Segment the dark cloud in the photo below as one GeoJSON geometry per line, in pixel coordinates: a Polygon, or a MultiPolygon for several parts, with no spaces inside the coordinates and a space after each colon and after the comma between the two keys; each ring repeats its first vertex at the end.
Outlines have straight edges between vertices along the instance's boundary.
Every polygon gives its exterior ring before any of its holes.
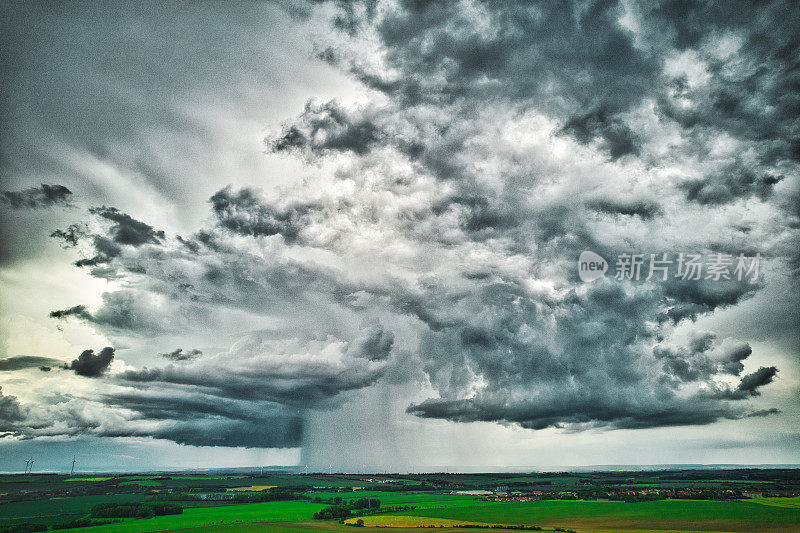
{"type": "Polygon", "coordinates": [[[79,239],[87,234],[87,230],[85,226],[77,224],[72,224],[65,230],[56,229],[49,235],[51,237],[63,240],[66,246],[71,247],[77,246],[79,239]]]}
{"type": "Polygon", "coordinates": [[[662,214],[663,212],[659,204],[652,200],[647,200],[623,201],[608,199],[597,199],[588,201],[587,206],[592,209],[601,213],[614,215],[633,216],[637,216],[644,220],[650,220],[662,214]]]}
{"type": "Polygon", "coordinates": [[[163,358],[175,361],[186,361],[191,360],[201,355],[202,355],[202,351],[197,349],[193,349],[184,351],[181,347],[171,352],[169,352],[158,354],[163,358]]]}
{"type": "Polygon", "coordinates": [[[113,240],[101,235],[94,235],[92,239],[95,255],[89,258],[78,259],[74,264],[79,267],[90,266],[96,266],[110,262],[114,258],[118,256],[122,253],[122,248],[116,244],[113,240]]]}
{"type": "Polygon", "coordinates": [[[515,403],[509,406],[499,399],[486,401],[479,397],[461,400],[429,400],[409,407],[407,412],[425,418],[442,418],[460,422],[496,421],[516,423],[525,428],[534,429],[572,425],[587,427],[604,426],[619,429],[636,429],[690,425],[706,425],[722,419],[739,419],[749,415],[746,411],[736,411],[712,404],[698,405],[689,410],[683,405],[657,405],[654,401],[646,407],[626,404],[609,406],[604,400],[600,405],[590,395],[584,398],[566,397],[561,399],[561,408],[552,404],[540,405],[536,403],[515,403]]]}
{"type": "Polygon", "coordinates": [[[61,185],[52,185],[42,184],[38,187],[32,187],[18,191],[10,191],[0,192],[0,202],[16,209],[31,209],[49,207],[59,205],[64,206],[69,205],[69,200],[72,193],[69,189],[61,185]]]}
{"type": "Polygon", "coordinates": [[[107,371],[109,366],[113,360],[115,349],[111,347],[105,347],[99,353],[95,354],[93,349],[88,349],[82,352],[77,359],[73,360],[68,366],[69,369],[74,370],[76,374],[88,377],[98,377],[107,371]]]}
{"type": "Polygon", "coordinates": [[[736,390],[739,392],[746,393],[752,396],[756,396],[761,393],[756,389],[772,382],[778,371],[776,367],[772,366],[770,367],[761,367],[756,371],[743,377],[736,390]]]}
{"type": "Polygon", "coordinates": [[[161,230],[157,230],[145,223],[135,219],[113,207],[102,206],[89,209],[89,213],[112,223],[105,233],[90,233],[85,224],[72,224],[65,230],[58,229],[52,232],[50,236],[56,238],[63,239],[67,246],[76,246],[81,238],[91,237],[92,250],[92,256],[82,258],[76,261],[75,265],[81,267],[106,265],[123,253],[123,246],[139,247],[146,244],[159,244],[165,239],[165,233],[161,230]]]}
{"type": "Polygon", "coordinates": [[[646,19],[646,32],[668,31],[672,42],[680,51],[700,47],[711,35],[729,32],[739,38],[740,44],[734,55],[704,57],[714,77],[708,85],[689,90],[692,106],[681,105],[680,99],[668,96],[661,100],[662,111],[686,128],[720,129],[758,145],[760,154],[767,163],[782,159],[797,160],[798,123],[795,119],[798,107],[798,98],[786,96],[796,84],[797,65],[794,59],[800,49],[800,44],[792,30],[800,20],[800,10],[795,2],[775,1],[748,5],[747,9],[730,10],[722,6],[709,6],[694,2],[673,1],[654,8],[646,19]]]}
{"type": "Polygon", "coordinates": [[[654,356],[663,362],[663,368],[666,373],[677,379],[677,383],[695,381],[708,381],[719,375],[728,375],[739,376],[744,369],[743,361],[752,354],[752,349],[748,343],[733,341],[728,339],[719,345],[715,345],[716,336],[712,333],[706,332],[695,336],[687,346],[675,348],[656,346],[654,350],[654,356]]]}
{"type": "Polygon", "coordinates": [[[636,135],[622,120],[608,117],[604,110],[595,110],[583,115],[571,117],[562,128],[563,132],[571,134],[579,141],[585,144],[599,138],[611,157],[615,159],[627,155],[639,155],[640,151],[639,139],[636,135]]]}
{"type": "Polygon", "coordinates": [[[326,404],[340,393],[364,388],[375,383],[386,371],[389,363],[381,350],[385,352],[391,333],[381,331],[382,339],[375,341],[374,333],[366,336],[366,348],[378,350],[374,353],[364,352],[365,341],[359,342],[355,355],[348,350],[349,344],[333,338],[302,340],[297,339],[273,340],[261,333],[247,335],[235,343],[229,351],[201,359],[195,363],[129,371],[121,374],[121,380],[142,386],[161,387],[165,385],[176,386],[191,390],[200,389],[211,395],[240,400],[264,400],[291,406],[317,406],[326,404]]]}
{"type": "Polygon", "coordinates": [[[326,151],[350,151],[363,156],[374,146],[382,141],[386,134],[369,117],[362,114],[351,113],[334,101],[322,104],[307,103],[304,111],[296,123],[286,126],[281,135],[276,139],[269,141],[274,151],[279,152],[297,150],[326,151]]]}
{"type": "Polygon", "coordinates": [[[147,420],[168,422],[165,426],[153,432],[153,437],[167,439],[182,444],[201,446],[275,447],[280,448],[300,446],[302,439],[302,418],[296,410],[286,408],[279,404],[256,401],[241,401],[221,398],[196,392],[186,393],[179,391],[144,391],[130,390],[126,392],[104,397],[106,404],[134,411],[147,420]]]}
{"type": "Polygon", "coordinates": [[[380,324],[376,324],[369,327],[353,345],[354,350],[353,354],[358,357],[364,357],[372,361],[376,361],[383,360],[389,357],[394,343],[394,334],[390,331],[386,331],[380,324]]]}
{"type": "Polygon", "coordinates": [[[92,316],[85,305],[77,305],[70,308],[65,309],[61,310],[56,310],[52,311],[49,315],[51,318],[64,319],[73,316],[83,319],[91,320],[92,316]]]}
{"type": "Polygon", "coordinates": [[[210,200],[213,211],[222,227],[237,233],[257,237],[263,236],[282,235],[287,242],[293,242],[298,239],[300,231],[306,223],[307,216],[312,207],[308,205],[288,205],[281,208],[269,204],[252,189],[244,188],[236,192],[228,187],[214,194],[210,200]]]}
{"type": "Polygon", "coordinates": [[[44,371],[49,371],[51,366],[56,366],[62,363],[62,361],[52,358],[36,356],[19,356],[17,357],[8,357],[0,359],[0,371],[13,371],[32,368],[39,368],[44,371]]]}
{"type": "Polygon", "coordinates": [[[763,200],[771,194],[774,186],[782,180],[784,176],[778,176],[771,174],[757,175],[756,171],[745,168],[740,163],[726,168],[719,172],[702,179],[694,179],[684,182],[679,185],[685,192],[688,200],[702,204],[718,204],[730,202],[740,198],[746,198],[752,196],[756,196],[763,200]]]}
{"type": "MultiPolygon", "coordinates": [[[[761,367],[756,371],[743,377],[735,388],[732,388],[726,384],[722,383],[718,383],[711,387],[705,395],[711,398],[717,398],[727,400],[739,401],[762,395],[759,388],[772,382],[778,372],[778,368],[774,367],[761,367]]],[[[766,416],[775,412],[775,408],[757,410],[749,414],[749,416],[766,416]]]]}
{"type": "Polygon", "coordinates": [[[165,238],[164,231],[156,230],[151,226],[135,219],[113,207],[104,207],[92,208],[88,211],[114,223],[110,230],[110,234],[116,244],[124,245],[139,246],[146,244],[156,244],[165,238]]]}
{"type": "Polygon", "coordinates": [[[0,390],[0,435],[27,439],[52,436],[146,437],[170,440],[177,443],[196,446],[293,447],[300,445],[302,438],[302,419],[297,411],[272,403],[261,401],[238,401],[205,395],[197,392],[188,393],[176,390],[148,391],[129,389],[117,394],[100,395],[98,403],[66,395],[50,399],[45,410],[37,406],[22,405],[15,396],[4,396],[0,390]]]}
{"type": "Polygon", "coordinates": [[[7,434],[12,433],[18,422],[25,420],[25,413],[17,398],[13,396],[4,395],[2,391],[2,387],[0,387],[0,436],[7,434]]]}

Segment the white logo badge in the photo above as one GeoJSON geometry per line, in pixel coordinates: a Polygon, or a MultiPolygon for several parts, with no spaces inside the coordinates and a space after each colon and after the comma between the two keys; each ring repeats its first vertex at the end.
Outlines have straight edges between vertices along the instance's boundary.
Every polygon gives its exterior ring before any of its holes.
{"type": "Polygon", "coordinates": [[[583,251],[580,255],[578,261],[578,271],[580,279],[584,282],[591,282],[599,278],[604,276],[608,269],[608,264],[604,258],[597,254],[591,251],[583,251]]]}

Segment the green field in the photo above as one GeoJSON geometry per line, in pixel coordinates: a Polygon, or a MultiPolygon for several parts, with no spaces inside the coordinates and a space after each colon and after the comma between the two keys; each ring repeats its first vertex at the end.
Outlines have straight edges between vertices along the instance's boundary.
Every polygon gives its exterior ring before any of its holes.
{"type": "Polygon", "coordinates": [[[85,514],[95,505],[102,503],[117,503],[140,502],[145,501],[146,496],[141,494],[112,494],[110,495],[98,495],[61,498],[53,498],[45,500],[10,502],[0,505],[0,526],[21,522],[42,523],[50,523],[54,517],[65,520],[85,514]]]}
{"type": "Polygon", "coordinates": [[[532,524],[542,526],[559,526],[579,530],[674,530],[737,531],[800,531],[800,512],[794,507],[781,507],[774,505],[763,505],[749,501],[662,500],[642,503],[580,501],[544,501],[517,503],[500,503],[473,501],[469,506],[460,502],[441,508],[418,509],[396,513],[400,515],[463,520],[470,522],[505,524],[532,524]]]}
{"type": "Polygon", "coordinates": [[[219,522],[233,523],[238,520],[244,522],[301,521],[309,518],[324,505],[302,502],[270,502],[251,504],[185,509],[183,514],[157,517],[149,519],[131,519],[120,523],[84,528],[70,529],[69,532],[92,532],[96,533],[119,532],[148,532],[168,529],[189,528],[200,526],[208,526],[219,522]]]}
{"type": "MultiPolygon", "coordinates": [[[[637,503],[578,501],[547,501],[512,503],[485,502],[474,499],[429,500],[436,505],[428,505],[426,501],[412,501],[417,494],[405,494],[408,505],[423,503],[415,510],[364,517],[368,526],[389,525],[392,533],[415,529],[406,526],[456,525],[460,523],[514,525],[519,524],[538,525],[548,528],[560,526],[582,532],[603,531],[800,531],[800,498],[773,498],[768,501],[723,502],[692,500],[671,500],[637,503]]],[[[324,505],[301,502],[271,502],[267,503],[185,509],[184,514],[136,520],[132,519],[116,524],[68,530],[83,533],[144,532],[181,529],[198,533],[217,531],[224,533],[241,533],[253,531],[352,531],[351,527],[339,525],[336,521],[313,522],[309,517],[324,505]]],[[[371,526],[358,531],[370,531],[371,526]]],[[[448,532],[460,529],[449,527],[448,532]]],[[[374,528],[385,532],[388,528],[374,528]]],[[[480,531],[472,528],[463,531],[480,531]]]]}

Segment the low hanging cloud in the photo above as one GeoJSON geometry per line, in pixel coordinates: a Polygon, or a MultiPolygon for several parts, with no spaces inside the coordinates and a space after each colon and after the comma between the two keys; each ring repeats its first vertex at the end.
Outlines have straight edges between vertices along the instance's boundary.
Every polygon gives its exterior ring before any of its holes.
{"type": "Polygon", "coordinates": [[[114,358],[115,349],[111,347],[105,347],[96,354],[92,349],[85,350],[74,360],[66,367],[72,370],[78,375],[88,377],[99,377],[107,371],[114,358]]]}
{"type": "Polygon", "coordinates": [[[14,209],[30,209],[45,208],[55,206],[68,206],[72,192],[66,187],[62,185],[55,185],[41,184],[40,186],[27,188],[19,191],[4,191],[0,192],[0,202],[14,209]]]}

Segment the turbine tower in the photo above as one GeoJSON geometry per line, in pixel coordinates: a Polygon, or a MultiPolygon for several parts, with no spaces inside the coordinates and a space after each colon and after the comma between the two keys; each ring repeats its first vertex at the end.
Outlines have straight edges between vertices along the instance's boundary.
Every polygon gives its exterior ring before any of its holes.
{"type": "Polygon", "coordinates": [[[27,475],[29,463],[30,463],[30,460],[25,460],[26,465],[25,468],[24,474],[27,475]]]}
{"type": "Polygon", "coordinates": [[[74,471],[74,467],[76,462],[75,456],[73,456],[72,466],[71,470],[70,475],[73,475],[74,471]]]}
{"type": "Polygon", "coordinates": [[[32,474],[33,463],[35,462],[33,458],[31,458],[30,461],[30,469],[29,474],[32,474]]]}

